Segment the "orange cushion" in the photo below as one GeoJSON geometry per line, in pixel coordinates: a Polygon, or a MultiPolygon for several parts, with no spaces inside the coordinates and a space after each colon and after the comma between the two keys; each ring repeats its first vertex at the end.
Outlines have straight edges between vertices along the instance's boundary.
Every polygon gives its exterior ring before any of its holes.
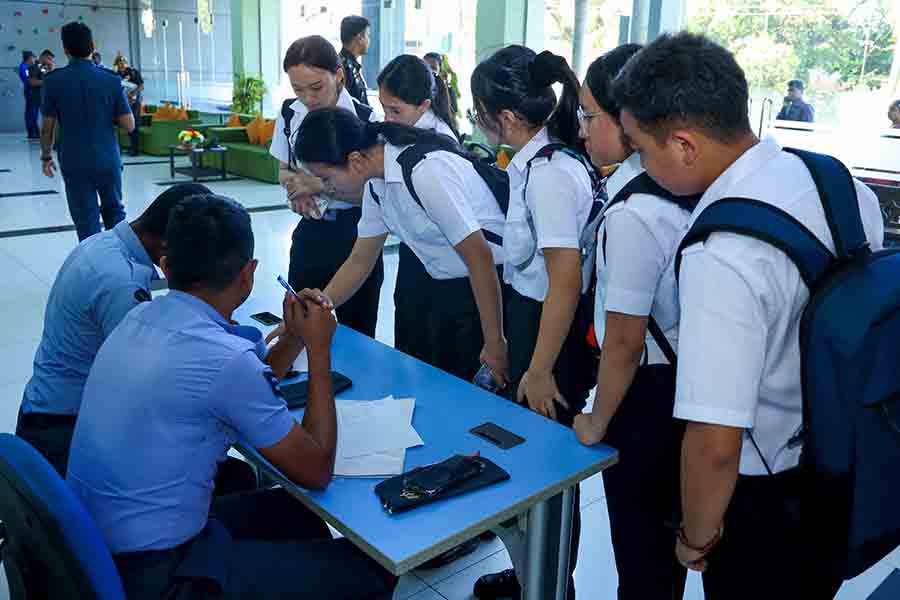
{"type": "Polygon", "coordinates": [[[262,129],[265,123],[261,115],[257,117],[247,125],[247,131],[248,139],[251,144],[258,145],[260,144],[262,129]]]}
{"type": "Polygon", "coordinates": [[[186,121],[190,118],[189,117],[187,111],[185,108],[180,108],[182,109],[176,110],[177,115],[175,120],[186,121]]]}
{"type": "Polygon", "coordinates": [[[241,120],[237,114],[232,114],[230,118],[226,124],[226,127],[238,127],[242,126],[241,120]]]}
{"type": "Polygon", "coordinates": [[[269,145],[272,141],[275,129],[275,120],[265,120],[265,121],[261,128],[260,139],[260,145],[269,145]]]}

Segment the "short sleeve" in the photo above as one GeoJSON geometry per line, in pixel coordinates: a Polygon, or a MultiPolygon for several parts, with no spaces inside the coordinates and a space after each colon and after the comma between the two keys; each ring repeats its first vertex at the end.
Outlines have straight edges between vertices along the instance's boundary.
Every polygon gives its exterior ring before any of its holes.
{"type": "Polygon", "coordinates": [[[289,143],[287,138],[284,133],[284,121],[283,117],[280,113],[277,117],[269,152],[271,156],[284,163],[290,163],[289,143]]]}
{"type": "Polygon", "coordinates": [[[45,79],[41,88],[41,112],[45,117],[58,118],[58,108],[57,104],[58,100],[58,93],[55,85],[53,85],[54,79],[50,78],[51,79],[45,79]]]}
{"type": "Polygon", "coordinates": [[[420,163],[412,174],[412,180],[424,210],[430,219],[437,225],[441,232],[454,247],[481,228],[467,199],[467,192],[465,184],[456,166],[448,164],[436,156],[420,163]]]}
{"type": "Polygon", "coordinates": [[[533,168],[528,181],[526,203],[533,218],[537,235],[537,244],[539,249],[552,248],[563,248],[578,249],[580,245],[580,232],[578,227],[579,193],[577,182],[565,171],[549,163],[533,168]]]}
{"type": "Polygon", "coordinates": [[[94,305],[94,316],[100,327],[104,340],[108,337],[129,312],[143,301],[150,301],[150,291],[133,282],[110,289],[104,290],[99,294],[94,305]]]}
{"type": "Polygon", "coordinates": [[[755,279],[752,283],[735,268],[735,254],[739,254],[744,245],[733,244],[733,234],[714,234],[706,244],[698,244],[684,250],[680,274],[680,311],[677,386],[674,416],[683,420],[744,428],[753,428],[759,400],[759,390],[764,368],[768,330],[764,309],[765,282],[755,279]],[[726,243],[731,248],[722,249],[726,243]]]}
{"type": "MultiPolygon", "coordinates": [[[[128,101],[126,95],[124,88],[117,84],[116,89],[113,93],[115,94],[114,117],[120,117],[129,114],[132,112],[128,101]]],[[[140,117],[135,114],[136,119],[140,117]]]]}
{"type": "Polygon", "coordinates": [[[378,237],[389,233],[389,230],[384,220],[383,212],[380,204],[376,202],[375,197],[378,193],[374,188],[374,184],[371,181],[364,186],[361,215],[358,225],[358,236],[364,238],[378,237]]]}
{"type": "Polygon", "coordinates": [[[605,256],[607,275],[606,279],[605,310],[635,316],[646,316],[650,314],[658,286],[667,263],[667,258],[664,250],[645,222],[633,211],[624,206],[622,209],[613,211],[606,217],[605,256]]]}
{"type": "Polygon", "coordinates": [[[240,437],[256,448],[265,448],[276,444],[287,436],[295,422],[277,388],[277,379],[271,369],[260,360],[251,349],[239,354],[224,366],[220,378],[211,389],[209,401],[214,415],[236,431],[240,437]]]}

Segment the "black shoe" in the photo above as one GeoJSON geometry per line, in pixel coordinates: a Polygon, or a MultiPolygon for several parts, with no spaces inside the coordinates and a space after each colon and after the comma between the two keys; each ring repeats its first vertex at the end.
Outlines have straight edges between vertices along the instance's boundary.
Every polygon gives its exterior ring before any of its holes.
{"type": "Polygon", "coordinates": [[[476,537],[465,542],[424,563],[420,568],[427,569],[435,569],[451,563],[464,556],[471,554],[477,549],[480,544],[480,539],[476,537]]]}
{"type": "Polygon", "coordinates": [[[131,157],[136,157],[140,156],[140,153],[138,152],[130,152],[127,154],[131,157]]]}
{"type": "Polygon", "coordinates": [[[508,569],[498,573],[485,575],[478,579],[475,584],[473,590],[474,596],[480,600],[493,600],[501,598],[510,598],[514,600],[519,600],[521,593],[521,588],[515,573],[514,569],[508,569]]]}

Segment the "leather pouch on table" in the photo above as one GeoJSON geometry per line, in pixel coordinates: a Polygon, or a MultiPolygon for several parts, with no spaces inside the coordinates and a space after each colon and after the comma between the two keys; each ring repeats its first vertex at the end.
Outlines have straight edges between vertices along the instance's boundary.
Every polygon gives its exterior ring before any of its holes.
{"type": "Polygon", "coordinates": [[[444,461],[415,469],[406,473],[386,480],[376,485],[375,491],[387,511],[392,514],[400,513],[441,499],[455,496],[510,479],[510,475],[504,470],[488,459],[478,456],[468,456],[456,455],[444,461]]]}

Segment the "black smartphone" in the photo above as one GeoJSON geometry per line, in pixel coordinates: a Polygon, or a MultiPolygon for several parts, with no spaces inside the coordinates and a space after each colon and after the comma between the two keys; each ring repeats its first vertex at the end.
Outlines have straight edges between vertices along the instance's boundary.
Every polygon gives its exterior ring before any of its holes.
{"type": "Polygon", "coordinates": [[[489,422],[481,425],[470,430],[471,433],[495,445],[504,450],[512,448],[525,442],[525,438],[517,435],[493,423],[489,422]]]}
{"type": "MultiPolygon", "coordinates": [[[[286,402],[289,409],[297,409],[305,407],[307,402],[309,391],[309,381],[305,380],[291,384],[283,384],[279,386],[280,391],[286,402]]],[[[331,371],[332,389],[332,393],[336,395],[352,386],[352,381],[342,374],[335,371],[331,371]]]]}
{"type": "Polygon", "coordinates": [[[281,323],[284,320],[270,312],[261,312],[250,316],[252,317],[249,318],[253,319],[266,326],[275,326],[281,323]]]}

